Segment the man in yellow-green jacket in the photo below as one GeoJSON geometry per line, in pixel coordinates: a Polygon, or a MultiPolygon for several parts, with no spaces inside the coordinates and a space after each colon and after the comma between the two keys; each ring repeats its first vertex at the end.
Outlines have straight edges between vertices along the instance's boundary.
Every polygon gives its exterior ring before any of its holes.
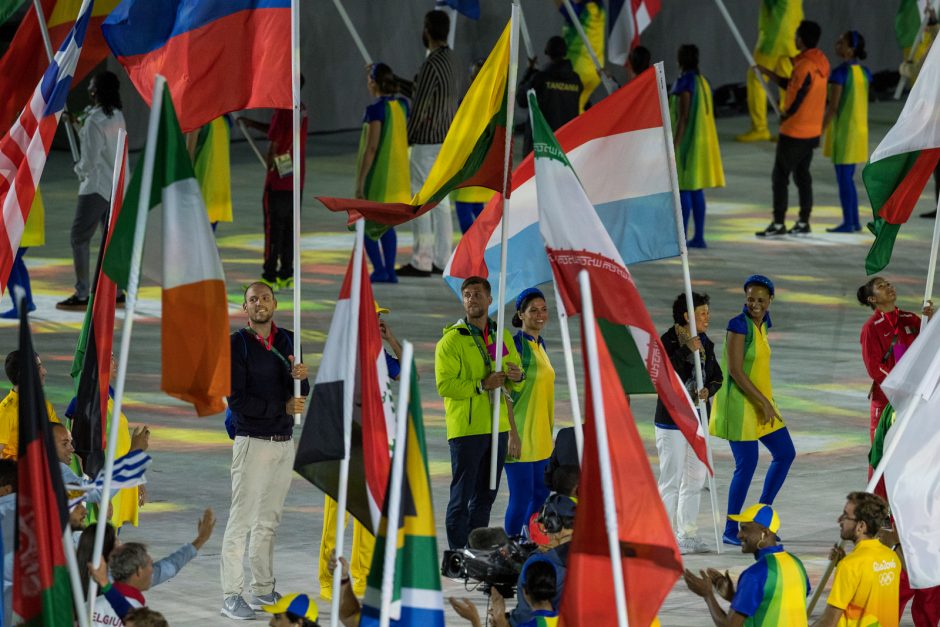
{"type": "Polygon", "coordinates": [[[489,490],[492,408],[494,393],[501,398],[498,457],[497,466],[499,479],[508,447],[509,409],[504,391],[517,390],[523,385],[524,375],[512,336],[505,329],[502,341],[502,369],[494,372],[496,355],[496,324],[487,316],[492,300],[489,282],[482,277],[469,277],[461,286],[462,301],[466,315],[454,324],[446,327],[435,351],[435,373],[437,389],[444,402],[448,441],[451,455],[452,479],[446,517],[446,530],[450,549],[465,548],[470,530],[488,526],[491,509],[497,490],[489,490]]]}

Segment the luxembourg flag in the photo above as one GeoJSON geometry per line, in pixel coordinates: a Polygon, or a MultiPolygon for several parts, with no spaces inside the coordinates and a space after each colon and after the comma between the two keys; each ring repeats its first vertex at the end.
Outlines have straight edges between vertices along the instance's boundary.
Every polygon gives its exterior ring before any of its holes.
{"type": "MultiPolygon", "coordinates": [[[[655,70],[650,69],[557,131],[557,139],[579,176],[585,192],[626,264],[678,256],[680,251],[668,154],[655,70]]],[[[510,301],[523,289],[551,281],[552,273],[539,232],[534,159],[530,153],[512,174],[512,202],[509,214],[506,295],[494,295],[493,309],[510,301]]],[[[494,287],[499,273],[502,197],[495,196],[460,242],[445,270],[445,280],[458,296],[461,282],[472,275],[488,278],[494,287]]]]}

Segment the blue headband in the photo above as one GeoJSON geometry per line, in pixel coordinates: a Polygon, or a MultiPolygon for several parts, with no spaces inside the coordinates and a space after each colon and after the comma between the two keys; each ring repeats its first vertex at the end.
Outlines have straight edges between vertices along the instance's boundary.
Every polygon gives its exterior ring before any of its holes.
{"type": "Polygon", "coordinates": [[[533,288],[528,288],[519,293],[516,300],[516,310],[520,311],[523,303],[528,299],[536,297],[544,299],[544,294],[537,288],[531,287],[533,288]]]}
{"type": "Polygon", "coordinates": [[[853,50],[857,48],[858,44],[858,32],[854,30],[853,30],[849,32],[851,37],[851,46],[853,50]]]}
{"type": "Polygon", "coordinates": [[[774,284],[768,277],[758,274],[754,274],[747,278],[744,283],[744,290],[746,291],[748,286],[753,285],[759,285],[765,287],[768,291],[770,296],[773,297],[775,293],[774,284]]]}

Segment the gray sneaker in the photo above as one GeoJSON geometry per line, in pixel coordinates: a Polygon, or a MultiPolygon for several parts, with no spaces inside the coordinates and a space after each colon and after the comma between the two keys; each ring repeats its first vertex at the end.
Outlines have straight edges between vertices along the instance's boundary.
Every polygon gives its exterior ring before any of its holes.
{"type": "Polygon", "coordinates": [[[220,614],[234,620],[255,620],[256,618],[254,611],[244,599],[241,595],[233,595],[225,597],[220,614]]]}
{"type": "Polygon", "coordinates": [[[678,547],[681,555],[706,553],[710,550],[707,545],[696,537],[682,537],[677,539],[678,547]]]}
{"type": "Polygon", "coordinates": [[[282,595],[276,591],[272,591],[272,593],[265,595],[256,595],[252,594],[247,604],[252,610],[262,611],[263,607],[276,604],[282,597],[282,595]]]}

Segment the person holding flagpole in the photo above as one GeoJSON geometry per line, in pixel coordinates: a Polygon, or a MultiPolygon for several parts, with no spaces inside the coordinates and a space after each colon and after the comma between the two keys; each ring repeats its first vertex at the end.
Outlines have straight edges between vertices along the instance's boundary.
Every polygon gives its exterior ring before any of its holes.
{"type": "Polygon", "coordinates": [[[599,60],[603,62],[605,55],[605,41],[607,13],[602,2],[595,0],[572,0],[571,5],[575,14],[574,19],[579,20],[587,40],[582,40],[563,0],[554,0],[565,22],[562,33],[567,49],[567,56],[581,80],[583,88],[580,93],[579,111],[583,113],[592,94],[601,83],[599,71],[595,65],[587,48],[589,44],[599,60]]]}

